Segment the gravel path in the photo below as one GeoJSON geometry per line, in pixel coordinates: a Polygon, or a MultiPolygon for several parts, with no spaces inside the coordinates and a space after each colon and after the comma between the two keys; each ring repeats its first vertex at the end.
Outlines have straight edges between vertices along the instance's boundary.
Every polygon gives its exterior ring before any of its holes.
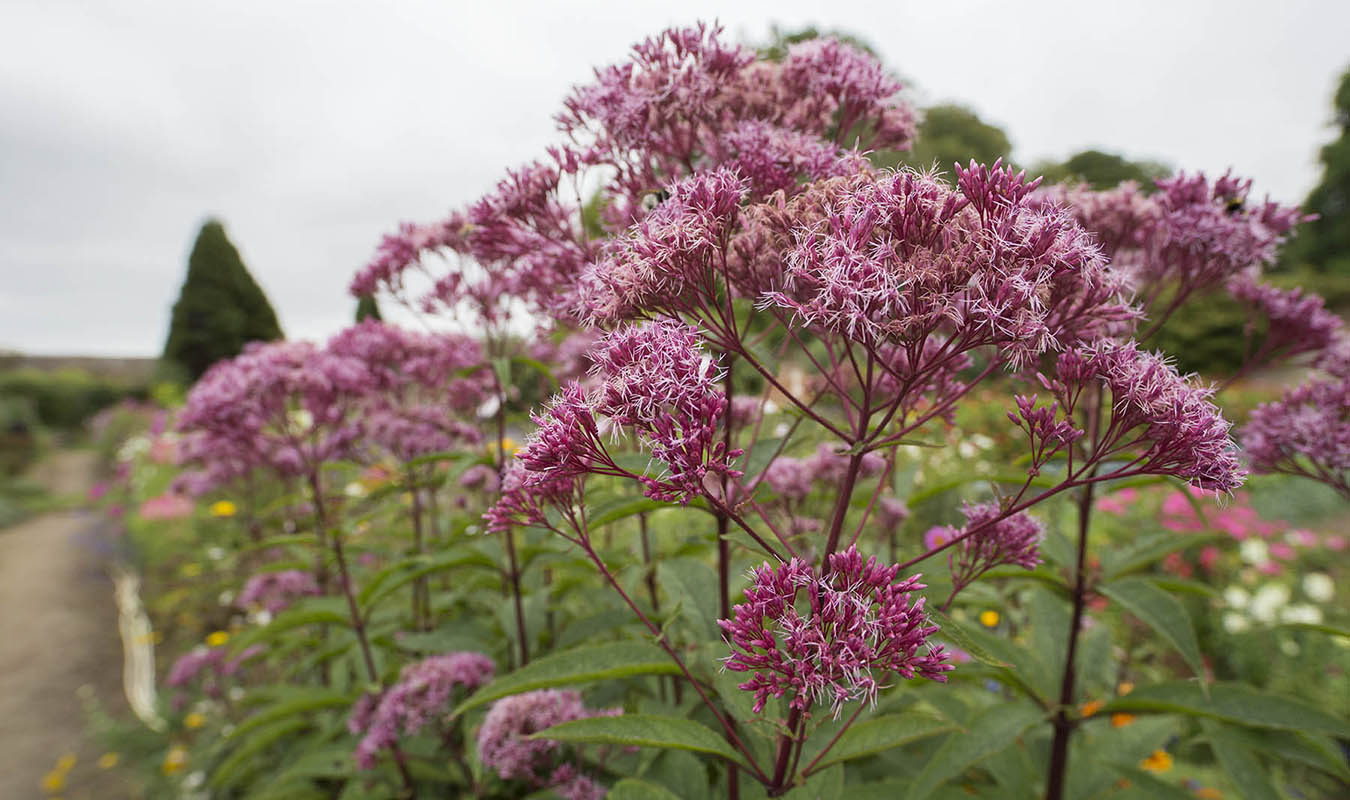
{"type": "MultiPolygon", "coordinates": [[[[121,692],[121,649],[111,583],[104,566],[110,552],[111,528],[89,512],[68,511],[45,514],[0,532],[0,798],[16,800],[57,796],[67,800],[127,798],[125,787],[97,763],[103,748],[86,739],[86,715],[77,690],[89,685],[105,709],[121,717],[128,713],[121,692]],[[41,780],[64,754],[75,754],[76,761],[59,793],[50,796],[42,790],[41,780]]],[[[45,460],[32,476],[60,496],[83,495],[93,477],[94,455],[88,452],[59,451],[45,460]]]]}

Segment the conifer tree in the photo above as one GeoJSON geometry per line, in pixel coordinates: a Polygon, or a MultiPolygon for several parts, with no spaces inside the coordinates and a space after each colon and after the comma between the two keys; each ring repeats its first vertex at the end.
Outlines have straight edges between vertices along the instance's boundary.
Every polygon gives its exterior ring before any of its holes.
{"type": "Polygon", "coordinates": [[[172,312],[171,323],[163,357],[183,370],[189,379],[195,381],[216,361],[237,355],[248,342],[280,339],[283,335],[273,309],[259,286],[248,271],[219,221],[212,219],[203,224],[189,258],[187,275],[172,312]]]}
{"type": "Polygon", "coordinates": [[[1318,272],[1350,276],[1350,69],[1341,76],[1333,102],[1333,124],[1338,134],[1337,138],[1323,147],[1320,153],[1323,172],[1320,182],[1310,193],[1303,207],[1304,211],[1317,214],[1319,218],[1304,225],[1293,244],[1290,261],[1305,263],[1318,272]]]}
{"type": "Polygon", "coordinates": [[[383,321],[375,296],[367,294],[359,297],[355,315],[355,320],[358,324],[368,318],[378,321],[383,321]]]}

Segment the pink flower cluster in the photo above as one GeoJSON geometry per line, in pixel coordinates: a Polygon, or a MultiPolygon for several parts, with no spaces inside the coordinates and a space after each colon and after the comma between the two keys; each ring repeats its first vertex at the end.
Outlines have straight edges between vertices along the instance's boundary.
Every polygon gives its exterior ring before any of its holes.
{"type": "Polygon", "coordinates": [[[805,713],[814,705],[828,705],[837,717],[845,703],[852,701],[874,702],[882,682],[890,672],[907,679],[919,676],[943,682],[952,665],[946,663],[944,649],[928,640],[939,629],[929,623],[924,611],[924,597],[912,600],[911,595],[925,588],[915,575],[895,584],[899,566],[881,567],[873,557],[865,560],[853,546],[829,557],[829,569],[822,572],[796,558],[775,567],[765,564],[752,573],[753,584],[745,591],[746,602],[733,607],[734,619],[718,621],[732,645],[732,654],[723,661],[727,670],[755,673],[739,688],[755,693],[754,711],[762,711],[769,698],[790,695],[789,706],[805,713]],[[805,591],[805,605],[799,609],[799,596],[805,591]]]}
{"type": "Polygon", "coordinates": [[[488,682],[494,673],[495,666],[491,659],[477,652],[453,652],[428,658],[404,667],[397,682],[380,696],[366,695],[358,702],[348,723],[353,734],[364,734],[355,751],[355,759],[361,769],[371,769],[376,765],[379,752],[391,748],[401,736],[414,736],[430,722],[449,715],[451,698],[456,690],[469,692],[488,682]]]}
{"type": "Polygon", "coordinates": [[[1130,453],[1130,468],[1140,473],[1176,475],[1203,489],[1230,491],[1242,484],[1246,474],[1238,462],[1237,450],[1228,433],[1230,426],[1210,399],[1213,391],[1190,384],[1159,354],[1139,350],[1133,340],[1124,343],[1104,339],[1062,354],[1058,360],[1056,390],[1063,408],[1074,408],[1082,391],[1098,384],[1111,390],[1110,418],[1100,444],[1103,454],[1130,453]]]}
{"type": "Polygon", "coordinates": [[[1260,405],[1252,414],[1242,432],[1243,446],[1255,472],[1279,472],[1305,476],[1325,483],[1350,499],[1350,376],[1342,378],[1315,379],[1288,391],[1278,400],[1260,405]]]}
{"type": "Polygon", "coordinates": [[[944,356],[994,344],[1012,365],[1021,366],[1046,349],[1060,349],[1131,315],[1119,284],[1088,234],[1062,211],[1025,200],[1037,183],[998,164],[990,168],[974,165],[958,169],[956,190],[930,175],[902,171],[850,186],[824,202],[824,224],[796,231],[796,245],[787,252],[782,291],[767,292],[762,302],[792,311],[804,324],[870,345],[892,342],[916,342],[941,332],[948,340],[944,356]]]}
{"type": "Polygon", "coordinates": [[[169,687],[183,688],[195,682],[209,697],[221,698],[224,689],[223,680],[237,674],[245,662],[262,653],[264,649],[261,645],[252,645],[233,658],[229,658],[229,648],[199,646],[179,657],[171,667],[166,682],[169,687]]]}
{"type": "Polygon", "coordinates": [[[237,606],[244,609],[259,606],[272,614],[279,613],[287,608],[299,598],[322,594],[312,574],[298,570],[282,570],[271,572],[261,572],[248,579],[234,601],[237,606]]]}
{"type": "Polygon", "coordinates": [[[482,763],[503,779],[524,781],[536,787],[563,785],[577,797],[590,797],[591,783],[577,782],[578,774],[574,765],[560,764],[562,753],[559,743],[545,739],[532,739],[527,737],[564,722],[600,716],[620,716],[624,711],[620,708],[594,710],[586,708],[578,692],[567,690],[538,690],[504,698],[494,703],[484,719],[477,736],[478,756],[482,763]]]}
{"type": "Polygon", "coordinates": [[[1020,512],[998,519],[1004,514],[997,503],[982,503],[974,505],[964,505],[963,512],[967,521],[965,526],[959,529],[949,527],[941,529],[934,539],[937,544],[943,544],[971,531],[976,531],[951,548],[949,558],[954,587],[958,589],[970,584],[988,570],[1001,565],[1013,565],[1034,570],[1042,561],[1037,548],[1044,537],[1044,527],[1039,521],[1024,512],[1020,512]]]}
{"type": "Polygon", "coordinates": [[[1327,310],[1322,297],[1309,293],[1305,294],[1301,289],[1283,290],[1261,282],[1251,275],[1245,273],[1228,282],[1228,290],[1235,299],[1251,308],[1267,322],[1261,347],[1264,354],[1277,354],[1287,357],[1309,352],[1322,351],[1333,344],[1343,324],[1337,315],[1327,310]]]}
{"type": "Polygon", "coordinates": [[[516,300],[528,308],[566,317],[571,309],[590,310],[576,295],[577,277],[597,253],[597,244],[583,229],[579,186],[588,170],[601,173],[604,181],[597,205],[602,223],[614,231],[646,217],[654,192],[695,173],[725,167],[739,173],[757,197],[773,191],[793,192],[800,183],[860,169],[862,156],[839,147],[846,140],[877,148],[907,147],[918,121],[913,110],[899,99],[900,84],[867,54],[829,38],[793,45],[781,63],[759,59],[752,50],[722,41],[720,28],[703,26],[669,29],[636,45],[627,61],[596,70],[594,83],[574,89],[556,118],[566,143],[549,149],[549,159],[510,172],[494,191],[464,212],[432,225],[405,225],[382,242],[373,260],[352,280],[351,291],[359,296],[383,289],[402,295],[409,270],[423,271],[434,286],[422,300],[424,307],[458,311],[468,307],[487,323],[498,322],[516,300]],[[477,274],[462,263],[437,276],[427,261],[431,252],[455,253],[478,266],[477,274]]]}
{"type": "Polygon", "coordinates": [[[719,386],[721,374],[712,358],[702,351],[696,329],[671,319],[620,328],[604,337],[591,355],[598,383],[589,393],[577,382],[569,383],[542,413],[532,416],[537,427],[517,456],[518,469],[507,473],[503,500],[486,516],[494,530],[512,523],[531,524],[540,518],[539,501],[571,496],[574,478],[590,473],[635,477],[645,485],[648,496],[681,503],[703,492],[706,475],[733,474],[732,463],[740,451],[729,450],[716,436],[720,420],[727,411],[727,401],[719,386]],[[626,427],[636,432],[643,446],[668,469],[661,475],[634,475],[613,462],[602,439],[602,427],[617,436],[626,427]]]}

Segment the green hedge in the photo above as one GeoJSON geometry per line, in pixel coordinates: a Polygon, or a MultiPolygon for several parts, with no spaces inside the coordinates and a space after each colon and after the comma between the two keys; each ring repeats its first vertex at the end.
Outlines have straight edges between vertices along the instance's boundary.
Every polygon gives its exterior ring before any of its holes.
{"type": "Polygon", "coordinates": [[[127,398],[146,399],[149,393],[149,387],[142,383],[123,382],[96,377],[80,369],[67,369],[47,372],[29,367],[0,372],[0,404],[17,407],[22,404],[29,408],[36,420],[44,426],[60,430],[74,430],[97,411],[127,398]]]}

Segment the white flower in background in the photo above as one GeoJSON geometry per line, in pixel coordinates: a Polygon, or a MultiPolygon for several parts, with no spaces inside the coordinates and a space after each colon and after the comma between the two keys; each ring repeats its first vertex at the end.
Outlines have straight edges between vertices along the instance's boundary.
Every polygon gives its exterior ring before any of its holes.
{"type": "Polygon", "coordinates": [[[1240,545],[1239,555],[1243,561],[1255,565],[1263,564],[1269,561],[1269,557],[1267,544],[1263,540],[1255,538],[1249,538],[1240,545]]]}
{"type": "Polygon", "coordinates": [[[1224,590],[1223,595],[1224,600],[1227,606],[1236,609],[1245,609],[1249,604],[1251,599],[1249,593],[1241,587],[1237,586],[1229,586],[1224,590]]]}
{"type": "Polygon", "coordinates": [[[1291,639],[1285,639],[1280,642],[1280,649],[1286,656],[1293,657],[1297,656],[1301,651],[1301,649],[1297,642],[1291,639]]]}
{"type": "Polygon", "coordinates": [[[1310,604],[1296,604],[1288,606],[1281,610],[1280,615],[1281,620],[1286,623],[1316,625],[1321,624],[1323,620],[1322,610],[1310,604]]]}
{"type": "Polygon", "coordinates": [[[1222,623],[1225,630],[1230,633],[1240,633],[1250,629],[1250,623],[1247,617],[1237,612],[1226,612],[1222,618],[1222,623]]]}
{"type": "Polygon", "coordinates": [[[237,702],[243,699],[246,694],[245,690],[241,687],[231,687],[227,694],[230,700],[237,702]]]}
{"type": "Polygon", "coordinates": [[[128,438],[118,449],[116,453],[116,459],[120,462],[131,461],[149,451],[151,443],[150,438],[143,434],[128,438]]]}
{"type": "Polygon", "coordinates": [[[356,499],[364,498],[367,494],[367,489],[361,482],[354,481],[347,484],[344,489],[344,494],[348,497],[356,499]]]}
{"type": "Polygon", "coordinates": [[[216,546],[207,548],[206,553],[209,559],[213,561],[220,561],[225,557],[226,552],[223,548],[216,546]]]}
{"type": "Polygon", "coordinates": [[[1319,603],[1326,603],[1332,600],[1335,594],[1335,585],[1333,579],[1325,573],[1316,572],[1307,574],[1302,581],[1302,588],[1305,595],[1312,600],[1319,603]]]}
{"type": "Polygon", "coordinates": [[[1265,623],[1271,623],[1276,620],[1281,609],[1288,604],[1291,595],[1290,588],[1281,584],[1266,584],[1257,591],[1251,602],[1248,610],[1253,618],[1265,623]]]}
{"type": "Polygon", "coordinates": [[[195,771],[186,776],[183,782],[184,788],[191,791],[201,787],[205,783],[206,777],[204,771],[195,771]]]}
{"type": "Polygon", "coordinates": [[[490,396],[480,405],[476,411],[477,416],[481,419],[487,419],[493,417],[501,406],[501,398],[495,394],[490,396]]]}
{"type": "Polygon", "coordinates": [[[225,590],[220,593],[218,597],[218,602],[221,607],[228,607],[232,605],[236,596],[234,591],[230,590],[225,590]]]}
{"type": "Polygon", "coordinates": [[[775,435],[780,438],[787,436],[790,430],[790,426],[786,423],[779,423],[775,429],[775,435]]]}
{"type": "Polygon", "coordinates": [[[963,458],[972,459],[979,454],[979,449],[973,443],[968,440],[963,440],[957,446],[958,454],[963,458]]]}
{"type": "Polygon", "coordinates": [[[977,433],[970,436],[970,441],[983,450],[988,450],[993,448],[996,443],[990,436],[977,433]]]}
{"type": "Polygon", "coordinates": [[[314,421],[312,413],[305,409],[300,409],[293,411],[290,415],[290,424],[296,429],[303,432],[309,430],[313,427],[314,421]]]}
{"type": "Polygon", "coordinates": [[[261,609],[250,613],[248,618],[251,623],[260,626],[264,626],[269,625],[273,618],[271,613],[265,609],[261,609]]]}

